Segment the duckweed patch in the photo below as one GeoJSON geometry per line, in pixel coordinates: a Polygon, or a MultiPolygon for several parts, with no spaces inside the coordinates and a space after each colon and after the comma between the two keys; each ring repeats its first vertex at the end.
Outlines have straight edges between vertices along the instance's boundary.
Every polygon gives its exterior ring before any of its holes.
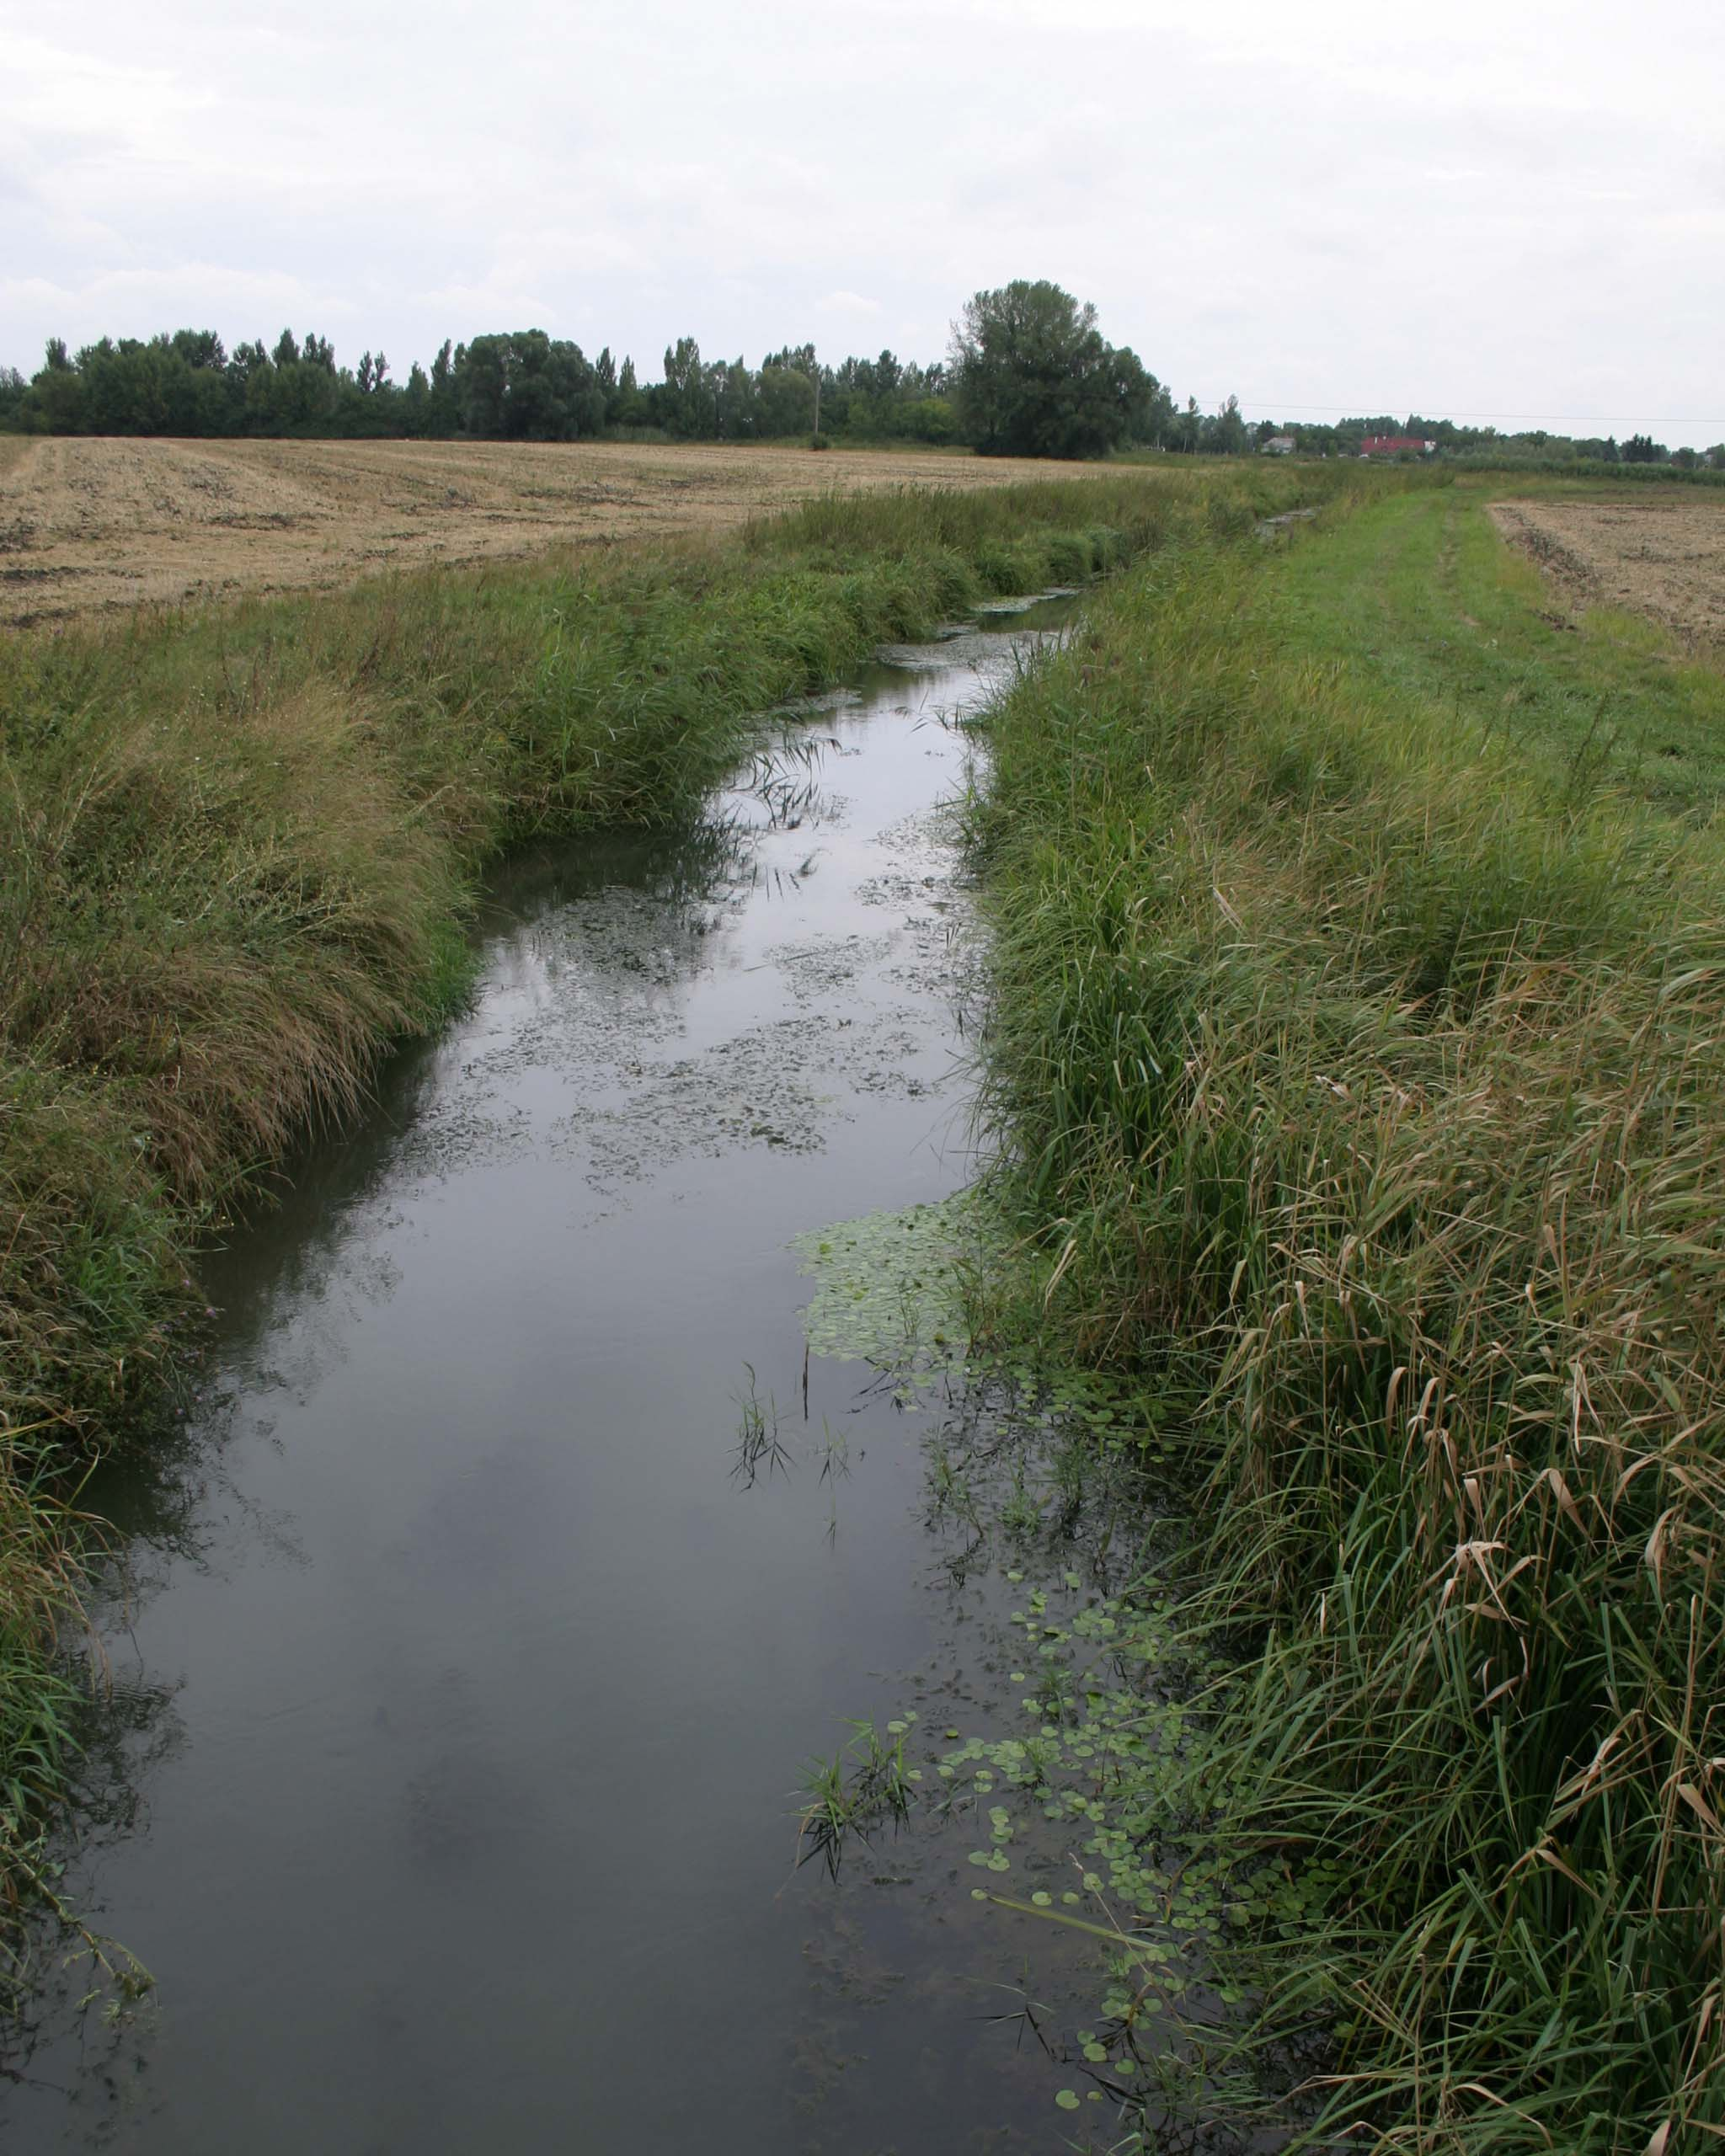
{"type": "Polygon", "coordinates": [[[866,1361],[905,1380],[939,1369],[954,1374],[963,1369],[969,1349],[964,1279],[978,1251],[987,1248],[991,1224],[977,1194],[964,1191],[948,1199],[900,1211],[873,1214],[798,1236],[792,1246],[816,1290],[803,1316],[805,1334],[812,1352],[842,1361],[866,1361]]]}
{"type": "MultiPolygon", "coordinates": [[[[1127,1413],[1130,1392],[1108,1373],[1053,1364],[1014,1342],[973,1340],[970,1314],[982,1301],[1000,1302],[1023,1262],[1010,1248],[1010,1226],[983,1186],[971,1186],[943,1200],[865,1215],[805,1233],[791,1244],[815,1291],[801,1315],[810,1351],[841,1361],[865,1361],[913,1392],[932,1377],[975,1388],[967,1408],[994,1445],[1017,1451],[1033,1433],[1044,1440],[1080,1433],[1109,1449],[1126,1453],[1136,1465],[1162,1454],[1162,1441],[1127,1413]]],[[[1011,1525],[1011,1507],[1002,1500],[1003,1524],[1011,1525]]]]}
{"type": "Polygon", "coordinates": [[[1055,2051],[1089,2079],[1088,2095],[1113,2100],[1132,2132],[1152,2130],[1199,2101],[1213,2121],[1253,2093],[1208,2050],[1206,2032],[1220,2032],[1247,1999],[1234,1949],[1266,1928],[1288,1937],[1309,1923],[1335,1887],[1333,1867],[1291,1865],[1282,1854],[1218,1848],[1191,1805],[1191,1736],[1236,1677],[1232,1657],[1195,1646],[1182,1626],[1177,1599],[1148,1578],[1123,1593],[1102,1594],[1069,1572],[1056,1585],[1034,1588],[1010,1617],[1023,1639],[1022,1730],[973,1735],[931,1757],[933,1806],[969,1838],[968,1865],[985,1876],[970,1894],[1011,1914],[1074,1929],[1095,1941],[1105,1977],[1092,2025],[1065,2032],[1055,2051]]]}

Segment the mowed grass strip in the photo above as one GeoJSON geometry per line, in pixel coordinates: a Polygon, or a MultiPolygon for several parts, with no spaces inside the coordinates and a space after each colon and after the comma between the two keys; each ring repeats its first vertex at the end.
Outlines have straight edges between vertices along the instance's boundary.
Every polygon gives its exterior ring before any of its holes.
{"type": "MultiPolygon", "coordinates": [[[[1700,657],[1657,622],[1618,605],[1585,605],[1505,542],[1483,507],[1495,498],[1502,483],[1387,499],[1332,531],[1324,548],[1296,550],[1279,584],[1284,632],[1313,656],[1345,661],[1397,707],[1445,708],[1589,789],[1603,784],[1703,821],[1715,814],[1725,781],[1725,693],[1717,654],[1700,657]]],[[[1674,510],[1712,519],[1725,536],[1725,497],[1698,500],[1683,489],[1674,510]]],[[[1649,521],[1674,505],[1664,502],[1642,508],[1649,521]]],[[[1567,493],[1548,489],[1561,505],[1567,493]]]]}
{"type": "Polygon", "coordinates": [[[1017,688],[993,721],[994,776],[975,830],[997,939],[990,1105],[1007,1188],[1049,1261],[1032,1321],[1066,1351],[1139,1376],[1146,1417],[1188,1431],[1204,1490],[1190,1615],[1253,1644],[1191,1758],[1189,1812],[1245,1870],[1269,1850],[1340,1876],[1319,1917],[1246,1930],[1235,1975],[1258,2005],[1233,2049],[1199,2032],[1215,2073],[1261,2068],[1254,2101],[1308,2147],[1654,2152],[1709,2146],[1725,2126],[1720,2015],[1725,1972],[1725,1552],[1719,1531],[1725,1417],[1725,868],[1717,820],[1725,685],[1652,630],[1610,615],[1570,629],[1467,496],[1425,491],[1329,516],[1276,563],[1195,547],[1149,560],[1097,604],[1087,636],[1017,688]]]}

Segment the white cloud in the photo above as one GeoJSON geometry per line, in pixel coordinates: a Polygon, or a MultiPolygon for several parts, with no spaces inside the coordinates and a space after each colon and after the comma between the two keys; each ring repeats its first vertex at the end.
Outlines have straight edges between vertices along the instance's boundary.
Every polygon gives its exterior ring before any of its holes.
{"type": "Polygon", "coordinates": [[[0,120],[33,134],[125,147],[143,155],[177,142],[187,119],[215,105],[214,95],[158,64],[139,66],[108,57],[93,46],[72,46],[20,33],[7,40],[8,67],[0,75],[0,120]]]}

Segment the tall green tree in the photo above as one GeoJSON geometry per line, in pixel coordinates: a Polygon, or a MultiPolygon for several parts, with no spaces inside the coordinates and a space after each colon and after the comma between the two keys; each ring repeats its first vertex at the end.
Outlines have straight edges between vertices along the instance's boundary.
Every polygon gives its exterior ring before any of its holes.
{"type": "Polygon", "coordinates": [[[757,404],[760,434],[767,438],[806,435],[813,426],[814,399],[812,374],[798,366],[767,361],[759,372],[757,404]]]}
{"type": "Polygon", "coordinates": [[[719,439],[733,440],[751,439],[757,430],[759,419],[756,378],[740,356],[732,363],[715,362],[709,370],[715,430],[719,439]]]}
{"type": "Polygon", "coordinates": [[[672,434],[685,439],[712,438],[717,431],[718,411],[711,371],[702,362],[697,340],[683,337],[665,352],[664,379],[660,407],[662,422],[672,434]]]}
{"type": "Polygon", "coordinates": [[[1240,411],[1237,398],[1231,393],[1213,419],[1205,423],[1202,446],[1207,453],[1216,455],[1241,455],[1251,446],[1247,427],[1240,411]]]}
{"type": "Polygon", "coordinates": [[[544,441],[571,440],[597,433],[605,423],[605,394],[593,367],[575,344],[551,339],[544,330],[531,330],[477,337],[457,353],[452,374],[467,433],[478,437],[544,441]]]}
{"type": "Polygon", "coordinates": [[[457,362],[451,340],[446,339],[433,360],[430,375],[430,392],[426,417],[426,432],[444,436],[454,433],[460,424],[460,403],[455,384],[457,362]]]}
{"type": "Polygon", "coordinates": [[[959,430],[980,453],[1082,458],[1099,456],[1142,430],[1161,388],[1130,350],[1117,351],[1100,335],[1094,306],[1080,302],[1053,282],[1019,280],[997,290],[976,293],[953,328],[951,361],[959,430]]]}

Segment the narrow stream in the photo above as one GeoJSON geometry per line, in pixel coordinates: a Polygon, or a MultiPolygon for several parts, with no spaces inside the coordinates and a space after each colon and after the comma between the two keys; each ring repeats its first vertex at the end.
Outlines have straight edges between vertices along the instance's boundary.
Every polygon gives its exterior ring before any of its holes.
{"type": "Polygon", "coordinates": [[[366,1125],[308,1154],[283,1202],[209,1265],[217,1337],[201,1408],[169,1454],[109,1476],[99,1496],[131,1550],[125,1595],[101,1614],[114,1685],[67,1894],[155,1978],[137,2005],[106,2018],[73,1968],[0,2093],[0,2141],[10,2153],[108,2147],[149,2156],[540,2150],[862,2156],[1070,2146],[1014,1983],[1082,1988],[1094,1949],[976,1903],[963,1845],[929,1828],[876,1837],[839,1871],[796,1863],[799,1769],[845,1741],[844,1716],[970,1713],[1003,1689],[999,1568],[961,1563],[929,1514],[921,1420],[857,1364],[805,1356],[796,1234],[948,1194],[969,1179],[964,905],[941,804],[964,787],[970,744],[953,720],[1066,616],[1054,601],[1000,625],[891,656],[739,780],[691,839],[582,841],[525,855],[497,878],[481,927],[483,970],[473,1007],[441,1039],[397,1058],[366,1125]],[[777,1425],[783,1459],[739,1476],[738,1429],[752,1406],[777,1425]],[[820,1472],[836,1431],[848,1473],[820,1472]]]}

